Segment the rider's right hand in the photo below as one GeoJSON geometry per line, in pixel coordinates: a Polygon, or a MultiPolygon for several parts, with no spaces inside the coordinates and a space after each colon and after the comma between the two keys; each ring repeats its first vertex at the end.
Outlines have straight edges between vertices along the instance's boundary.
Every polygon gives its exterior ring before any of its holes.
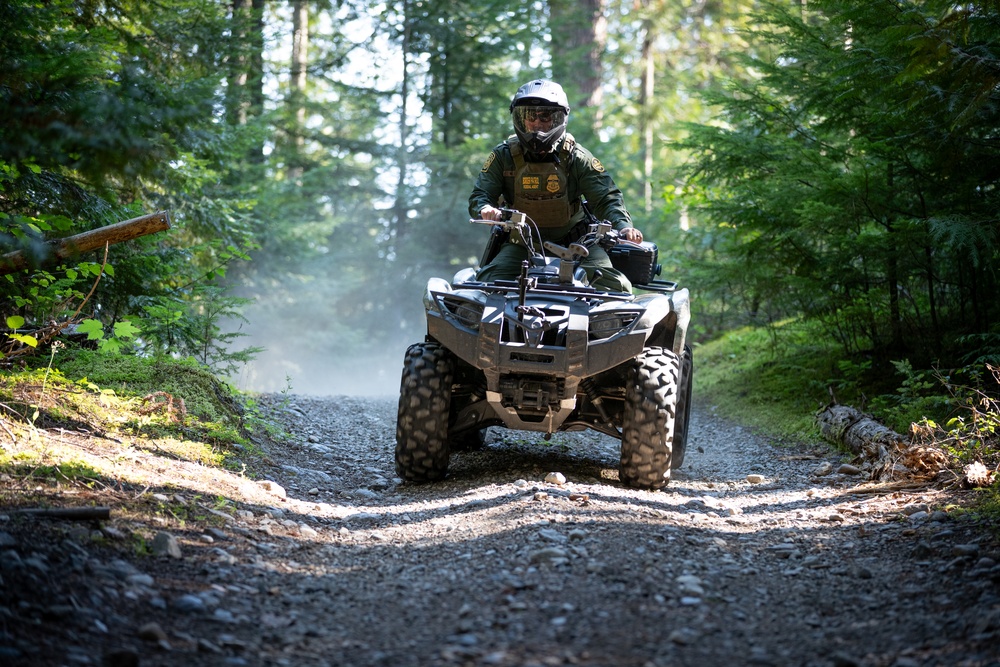
{"type": "Polygon", "coordinates": [[[486,205],[481,209],[480,214],[481,219],[495,221],[502,221],[502,211],[498,208],[494,207],[490,205],[486,205]]]}

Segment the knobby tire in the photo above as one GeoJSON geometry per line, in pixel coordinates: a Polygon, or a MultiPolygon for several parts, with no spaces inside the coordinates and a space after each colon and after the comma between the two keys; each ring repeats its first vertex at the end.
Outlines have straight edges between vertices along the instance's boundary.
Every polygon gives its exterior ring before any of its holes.
{"type": "Polygon", "coordinates": [[[681,359],[671,351],[660,348],[647,348],[634,362],[630,379],[626,388],[619,473],[622,483],[631,487],[653,490],[661,489],[669,483],[681,371],[681,359]]]}
{"type": "Polygon", "coordinates": [[[395,457],[397,475],[408,482],[428,482],[442,479],[447,473],[450,453],[449,440],[449,416],[454,369],[454,358],[442,345],[432,342],[413,344],[407,349],[403,366],[397,421],[395,457]]]}

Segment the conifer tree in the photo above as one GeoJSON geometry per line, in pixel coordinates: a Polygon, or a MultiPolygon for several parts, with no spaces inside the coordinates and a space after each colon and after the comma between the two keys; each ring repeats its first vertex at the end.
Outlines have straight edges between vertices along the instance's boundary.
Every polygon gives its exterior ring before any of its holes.
{"type": "Polygon", "coordinates": [[[873,350],[891,359],[910,354],[925,360],[950,352],[952,362],[977,351],[956,344],[964,335],[988,333],[1000,310],[982,297],[996,288],[998,168],[990,156],[998,148],[997,66],[1000,62],[1000,25],[995,7],[941,2],[909,3],[817,0],[804,12],[775,4],[768,6],[768,25],[756,36],[773,44],[775,57],[750,62],[761,78],[740,83],[717,101],[724,110],[723,124],[693,127],[689,147],[702,151],[691,172],[692,183],[703,186],[719,260],[712,272],[717,290],[732,290],[751,316],[764,307],[773,317],[799,313],[822,320],[847,351],[873,350]]]}

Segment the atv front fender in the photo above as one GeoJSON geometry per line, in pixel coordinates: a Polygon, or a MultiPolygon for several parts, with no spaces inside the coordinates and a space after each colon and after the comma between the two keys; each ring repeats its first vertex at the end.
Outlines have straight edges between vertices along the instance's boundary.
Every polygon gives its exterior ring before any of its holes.
{"type": "Polygon", "coordinates": [[[677,356],[682,356],[686,342],[686,334],[690,319],[689,291],[685,288],[666,294],[646,294],[636,297],[635,301],[646,309],[636,328],[647,331],[645,347],[660,347],[672,350],[677,356]]]}

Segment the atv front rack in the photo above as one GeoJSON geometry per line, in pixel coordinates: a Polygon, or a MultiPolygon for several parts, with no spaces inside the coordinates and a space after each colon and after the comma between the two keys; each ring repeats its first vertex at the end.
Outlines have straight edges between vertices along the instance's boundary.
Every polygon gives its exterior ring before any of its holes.
{"type": "MultiPolygon", "coordinates": [[[[626,293],[600,291],[592,287],[560,284],[537,283],[528,292],[543,292],[547,294],[577,297],[600,296],[600,299],[628,301],[634,296],[626,293]]],[[[491,282],[468,281],[454,284],[455,289],[474,289],[486,292],[497,293],[503,293],[516,292],[520,290],[519,281],[515,280],[498,280],[491,282]]]]}
{"type": "Polygon", "coordinates": [[[639,289],[645,291],[662,293],[667,294],[675,292],[678,287],[678,283],[674,281],[659,280],[657,279],[648,283],[632,285],[635,289],[639,289]]]}

